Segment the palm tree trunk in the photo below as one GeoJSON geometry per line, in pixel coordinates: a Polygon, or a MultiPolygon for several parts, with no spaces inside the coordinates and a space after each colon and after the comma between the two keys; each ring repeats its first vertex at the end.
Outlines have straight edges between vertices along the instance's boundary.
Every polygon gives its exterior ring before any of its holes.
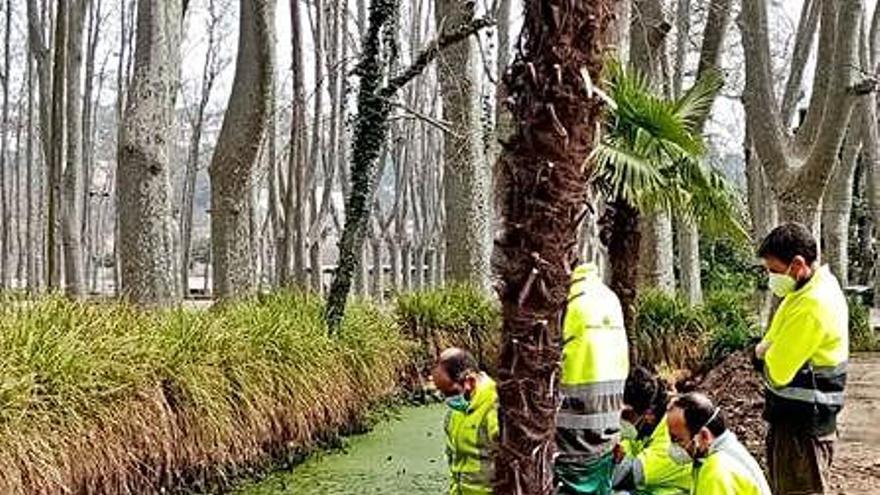
{"type": "Polygon", "coordinates": [[[630,352],[633,363],[638,362],[638,358],[634,335],[635,304],[641,241],[640,218],[638,210],[621,199],[608,205],[601,223],[603,227],[602,238],[608,253],[609,279],[609,285],[619,298],[623,310],[624,322],[630,343],[630,352]]]}
{"type": "Polygon", "coordinates": [[[568,2],[552,2],[553,16],[548,15],[549,3],[543,0],[526,0],[523,34],[519,53],[504,80],[516,129],[500,158],[499,171],[504,189],[497,192],[503,216],[503,234],[497,242],[497,271],[502,281],[499,292],[504,318],[498,378],[502,440],[496,459],[495,489],[499,493],[551,494],[554,490],[553,466],[556,410],[559,403],[558,384],[560,350],[559,346],[561,315],[567,299],[571,265],[577,256],[577,235],[587,199],[586,160],[594,144],[596,125],[601,116],[601,103],[586,92],[582,71],[587,70],[592,81],[599,81],[607,32],[615,2],[607,0],[575,0],[568,2]]]}

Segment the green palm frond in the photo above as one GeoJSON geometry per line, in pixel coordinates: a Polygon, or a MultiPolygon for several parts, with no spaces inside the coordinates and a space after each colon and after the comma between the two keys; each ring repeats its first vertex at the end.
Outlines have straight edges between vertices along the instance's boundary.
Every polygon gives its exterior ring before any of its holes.
{"type": "Polygon", "coordinates": [[[608,116],[605,137],[591,157],[596,168],[593,183],[600,192],[610,198],[623,199],[644,213],[662,211],[683,215],[697,221],[708,231],[726,234],[739,239],[748,238],[743,221],[743,209],[736,192],[719,172],[703,164],[700,160],[705,153],[705,145],[698,131],[710,112],[714,99],[724,82],[718,72],[708,72],[680,99],[671,100],[655,94],[646,78],[626,71],[619,63],[613,62],[606,69],[609,96],[615,103],[608,116]]]}
{"type": "Polygon", "coordinates": [[[676,113],[688,124],[688,128],[695,133],[707,118],[710,113],[716,97],[724,85],[724,78],[718,70],[709,70],[704,72],[691,88],[675,102],[676,113]]]}
{"type": "Polygon", "coordinates": [[[593,158],[596,169],[596,181],[605,194],[611,197],[621,198],[636,206],[640,206],[639,196],[645,191],[662,189],[665,179],[660,173],[660,169],[642,154],[630,149],[618,140],[608,139],[597,147],[593,153],[593,158]]]}

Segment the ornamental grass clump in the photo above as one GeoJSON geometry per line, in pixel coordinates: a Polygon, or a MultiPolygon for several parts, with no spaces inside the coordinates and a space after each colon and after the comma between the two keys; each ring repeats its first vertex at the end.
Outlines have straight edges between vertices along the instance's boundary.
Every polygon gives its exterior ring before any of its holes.
{"type": "Polygon", "coordinates": [[[323,304],[318,298],[289,292],[236,303],[208,311],[179,310],[143,312],[124,305],[75,303],[59,298],[0,304],[0,463],[0,494],[155,493],[184,486],[198,488],[217,484],[294,452],[304,452],[333,435],[350,430],[363,420],[370,407],[394,392],[413,345],[402,336],[392,316],[366,304],[352,306],[337,336],[330,337],[323,320],[323,304]]]}

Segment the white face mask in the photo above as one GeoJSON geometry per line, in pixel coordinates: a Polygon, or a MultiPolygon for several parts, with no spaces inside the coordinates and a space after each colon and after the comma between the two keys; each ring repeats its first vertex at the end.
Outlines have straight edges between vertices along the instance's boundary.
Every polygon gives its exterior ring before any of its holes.
{"type": "Polygon", "coordinates": [[[778,297],[782,298],[787,296],[795,290],[797,283],[795,279],[786,273],[769,273],[768,280],[768,285],[771,291],[778,297]]]}

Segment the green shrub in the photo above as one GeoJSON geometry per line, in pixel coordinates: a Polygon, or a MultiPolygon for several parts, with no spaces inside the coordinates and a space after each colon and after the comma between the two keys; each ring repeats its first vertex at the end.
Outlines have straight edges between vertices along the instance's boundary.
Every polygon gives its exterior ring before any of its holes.
{"type": "Polygon", "coordinates": [[[703,313],[697,308],[693,307],[680,297],[654,291],[649,291],[640,295],[636,308],[636,315],[633,334],[640,362],[660,367],[675,369],[693,369],[700,365],[705,355],[707,326],[703,313]]]}
{"type": "Polygon", "coordinates": [[[702,305],[692,306],[682,297],[654,291],[650,291],[640,295],[636,310],[634,338],[639,358],[642,363],[672,370],[680,369],[697,370],[717,362],[729,354],[746,347],[759,333],[756,314],[749,304],[749,295],[734,291],[717,291],[709,293],[702,305]]]}
{"type": "Polygon", "coordinates": [[[760,336],[760,330],[757,319],[757,314],[750,305],[750,295],[735,291],[728,290],[709,293],[704,302],[702,310],[709,324],[710,340],[707,359],[710,365],[718,362],[728,355],[747,347],[755,338],[760,336]]]}
{"type": "Polygon", "coordinates": [[[880,350],[880,340],[876,335],[870,323],[870,311],[868,307],[864,305],[856,298],[851,298],[848,300],[849,312],[849,322],[850,350],[858,352],[868,352],[880,350]]]}
{"type": "Polygon", "coordinates": [[[390,315],[362,302],[352,306],[337,337],[330,337],[324,324],[322,301],[302,294],[279,294],[202,311],[179,310],[143,312],[124,305],[74,303],[60,298],[0,303],[0,455],[5,467],[0,474],[0,493],[154,493],[180,486],[220,481],[287,452],[307,449],[323,439],[358,423],[368,409],[393,391],[410,357],[411,346],[390,315]]]}
{"type": "Polygon", "coordinates": [[[761,288],[765,283],[765,274],[755,264],[751,246],[744,244],[739,244],[725,238],[720,238],[709,242],[701,243],[701,275],[703,288],[708,293],[719,291],[728,291],[734,288],[743,292],[753,293],[756,288],[761,288]]]}
{"type": "Polygon", "coordinates": [[[400,295],[396,302],[396,314],[399,323],[408,336],[419,342],[420,347],[419,358],[423,373],[444,349],[451,346],[467,348],[473,352],[484,369],[493,374],[500,346],[501,315],[498,305],[479,289],[469,285],[452,285],[447,287],[421,291],[400,295]]]}

